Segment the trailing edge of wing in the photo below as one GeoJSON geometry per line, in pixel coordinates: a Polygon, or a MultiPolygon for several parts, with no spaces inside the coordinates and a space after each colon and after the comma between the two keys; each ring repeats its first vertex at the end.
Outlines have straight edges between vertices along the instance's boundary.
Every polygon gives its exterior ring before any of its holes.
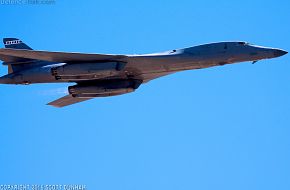
{"type": "Polygon", "coordinates": [[[63,107],[73,104],[81,102],[92,99],[93,98],[77,98],[70,96],[72,95],[67,95],[49,103],[46,105],[49,105],[60,108],[63,107]]]}
{"type": "Polygon", "coordinates": [[[15,49],[3,48],[1,49],[0,50],[0,59],[9,64],[9,62],[12,63],[22,58],[30,59],[47,61],[52,62],[82,62],[87,61],[89,62],[106,60],[111,61],[121,61],[127,57],[127,56],[123,55],[119,55],[99,54],[89,54],[79,53],[59,52],[39,51],[29,50],[15,49]]]}

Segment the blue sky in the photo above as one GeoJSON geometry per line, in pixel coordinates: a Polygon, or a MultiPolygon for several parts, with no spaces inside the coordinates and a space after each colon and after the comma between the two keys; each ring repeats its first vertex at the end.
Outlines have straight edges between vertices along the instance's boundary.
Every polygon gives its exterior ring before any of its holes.
{"type": "MultiPolygon", "coordinates": [[[[127,190],[144,189],[176,189],[223,190],[290,189],[290,59],[288,55],[280,58],[262,61],[256,64],[244,63],[193,71],[182,72],[155,80],[139,88],[137,92],[117,97],[97,99],[61,109],[45,106],[46,103],[61,96],[67,84],[55,84],[20,86],[0,86],[0,107],[1,111],[0,142],[0,184],[85,184],[88,189],[122,189],[127,190]]],[[[67,51],[128,54],[137,53],[150,53],[219,41],[238,40],[247,41],[255,44],[280,48],[290,51],[289,37],[290,31],[290,1],[270,1],[264,0],[222,1],[149,1],[79,1],[57,0],[55,5],[0,5],[1,26],[0,37],[19,37],[34,49],[56,51],[67,51]]],[[[7,67],[1,66],[0,71],[1,75],[7,74],[7,67]]]]}

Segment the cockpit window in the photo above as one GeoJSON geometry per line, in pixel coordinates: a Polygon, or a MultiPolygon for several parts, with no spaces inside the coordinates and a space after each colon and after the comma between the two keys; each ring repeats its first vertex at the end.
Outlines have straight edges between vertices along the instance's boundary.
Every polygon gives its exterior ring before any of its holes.
{"type": "Polygon", "coordinates": [[[249,45],[249,43],[245,42],[238,42],[239,45],[244,45],[242,46],[249,45]]]}

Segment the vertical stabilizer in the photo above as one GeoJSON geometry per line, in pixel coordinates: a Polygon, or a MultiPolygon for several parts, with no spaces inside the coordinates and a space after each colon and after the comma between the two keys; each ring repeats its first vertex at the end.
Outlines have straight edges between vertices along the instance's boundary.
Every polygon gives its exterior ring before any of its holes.
{"type": "Polygon", "coordinates": [[[23,49],[32,50],[32,48],[31,48],[20,40],[16,38],[5,38],[4,37],[3,42],[5,46],[5,48],[19,49],[23,49]]]}
{"type": "MultiPolygon", "coordinates": [[[[5,48],[17,49],[21,49],[32,50],[32,48],[25,44],[23,41],[16,38],[3,38],[3,41],[5,48]]],[[[16,65],[8,64],[8,72],[9,74],[20,70],[25,69],[25,67],[29,64],[25,65],[16,65]]],[[[29,62],[34,60],[23,58],[17,58],[17,62],[29,62]]]]}

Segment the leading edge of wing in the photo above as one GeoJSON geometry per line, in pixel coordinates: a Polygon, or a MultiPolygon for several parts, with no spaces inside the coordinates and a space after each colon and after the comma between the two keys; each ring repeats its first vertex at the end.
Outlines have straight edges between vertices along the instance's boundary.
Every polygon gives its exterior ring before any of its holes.
{"type": "Polygon", "coordinates": [[[43,51],[27,50],[17,49],[1,48],[0,51],[0,59],[6,62],[9,61],[9,62],[13,62],[14,58],[22,58],[38,60],[53,62],[81,62],[86,61],[90,62],[95,61],[100,61],[104,60],[113,61],[121,61],[126,58],[128,57],[124,55],[99,54],[93,54],[69,52],[57,52],[43,51]]]}

